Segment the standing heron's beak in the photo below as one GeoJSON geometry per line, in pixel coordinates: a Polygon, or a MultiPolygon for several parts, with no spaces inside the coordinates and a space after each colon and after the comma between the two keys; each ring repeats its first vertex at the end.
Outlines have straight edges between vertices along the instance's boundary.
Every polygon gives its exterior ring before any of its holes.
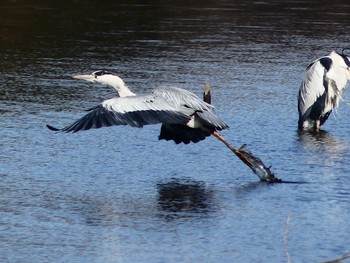
{"type": "Polygon", "coordinates": [[[72,77],[75,79],[84,80],[93,82],[95,80],[95,76],[93,75],[76,75],[72,77]]]}

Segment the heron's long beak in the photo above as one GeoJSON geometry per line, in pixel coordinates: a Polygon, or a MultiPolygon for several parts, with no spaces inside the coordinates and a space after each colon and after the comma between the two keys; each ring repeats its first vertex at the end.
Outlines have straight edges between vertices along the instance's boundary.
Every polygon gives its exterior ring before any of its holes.
{"type": "Polygon", "coordinates": [[[95,79],[96,78],[92,75],[76,75],[72,77],[75,79],[84,80],[88,81],[92,81],[92,83],[95,79]]]}

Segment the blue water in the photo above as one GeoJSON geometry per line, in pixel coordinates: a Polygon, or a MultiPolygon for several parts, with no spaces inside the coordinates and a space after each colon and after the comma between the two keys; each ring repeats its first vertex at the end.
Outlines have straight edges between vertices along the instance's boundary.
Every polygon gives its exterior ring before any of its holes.
{"type": "Polygon", "coordinates": [[[42,3],[34,0],[24,4],[6,1],[0,5],[3,15],[1,41],[0,124],[0,262],[287,262],[286,249],[292,262],[321,262],[339,257],[349,251],[350,223],[349,151],[350,141],[349,100],[347,91],[336,113],[329,118],[321,134],[298,133],[296,98],[304,68],[313,60],[330,52],[348,46],[350,27],[348,19],[350,4],[345,1],[323,4],[308,1],[286,2],[207,1],[203,3],[175,1],[171,4],[154,5],[125,1],[110,1],[105,4],[77,1],[68,6],[64,3],[42,3]],[[73,80],[71,76],[80,73],[89,73],[98,69],[107,69],[118,73],[137,94],[161,85],[183,87],[201,96],[205,82],[212,84],[212,99],[218,114],[231,128],[221,133],[235,148],[245,144],[282,180],[302,182],[298,184],[265,184],[220,142],[213,137],[197,144],[181,145],[157,140],[160,126],[150,126],[142,128],[114,127],[71,134],[56,134],[46,129],[46,124],[65,126],[85,114],[85,110],[114,95],[110,87],[73,80]],[[288,243],[281,243],[284,234],[288,243]]]}

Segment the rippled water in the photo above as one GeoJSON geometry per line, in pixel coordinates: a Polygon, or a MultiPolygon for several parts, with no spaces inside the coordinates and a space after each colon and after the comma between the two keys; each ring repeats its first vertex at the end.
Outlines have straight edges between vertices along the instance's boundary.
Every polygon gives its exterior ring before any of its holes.
{"type": "Polygon", "coordinates": [[[296,96],[304,68],[313,60],[334,50],[349,46],[349,1],[322,2],[318,1],[204,1],[174,1],[170,4],[152,4],[148,1],[108,1],[103,4],[96,1],[61,1],[56,3],[34,0],[25,2],[3,1],[0,6],[2,17],[0,24],[1,71],[0,94],[0,194],[0,261],[5,262],[287,262],[286,248],[293,262],[319,262],[336,258],[349,251],[350,223],[349,151],[350,145],[349,99],[346,92],[337,114],[330,117],[322,133],[315,135],[297,132],[296,96]],[[135,92],[143,92],[160,85],[174,85],[188,89],[201,95],[205,81],[212,84],[213,101],[219,114],[231,128],[221,134],[236,147],[247,143],[251,151],[262,159],[283,180],[305,182],[301,184],[264,184],[239,160],[214,137],[197,144],[181,145],[157,140],[159,125],[142,128],[116,127],[73,134],[55,134],[46,129],[46,123],[63,126],[83,115],[85,110],[112,96],[111,88],[77,81],[71,78],[73,74],[90,72],[98,69],[107,69],[118,73],[135,92]],[[289,215],[287,247],[281,242],[289,215]]]}

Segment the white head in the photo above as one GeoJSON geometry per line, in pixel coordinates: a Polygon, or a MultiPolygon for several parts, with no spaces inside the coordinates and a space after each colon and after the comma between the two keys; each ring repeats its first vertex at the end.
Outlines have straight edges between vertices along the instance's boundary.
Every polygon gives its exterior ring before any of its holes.
{"type": "Polygon", "coordinates": [[[91,82],[103,84],[111,86],[118,92],[120,97],[130,96],[134,96],[135,94],[128,89],[130,88],[127,87],[122,79],[116,75],[108,71],[104,70],[99,70],[94,72],[90,75],[79,75],[73,76],[73,78],[78,79],[85,80],[91,82]]]}
{"type": "Polygon", "coordinates": [[[350,60],[349,56],[348,56],[343,52],[347,49],[345,48],[344,48],[341,53],[332,51],[330,55],[333,59],[336,64],[341,68],[343,68],[346,72],[346,74],[349,81],[350,79],[350,60]]]}

